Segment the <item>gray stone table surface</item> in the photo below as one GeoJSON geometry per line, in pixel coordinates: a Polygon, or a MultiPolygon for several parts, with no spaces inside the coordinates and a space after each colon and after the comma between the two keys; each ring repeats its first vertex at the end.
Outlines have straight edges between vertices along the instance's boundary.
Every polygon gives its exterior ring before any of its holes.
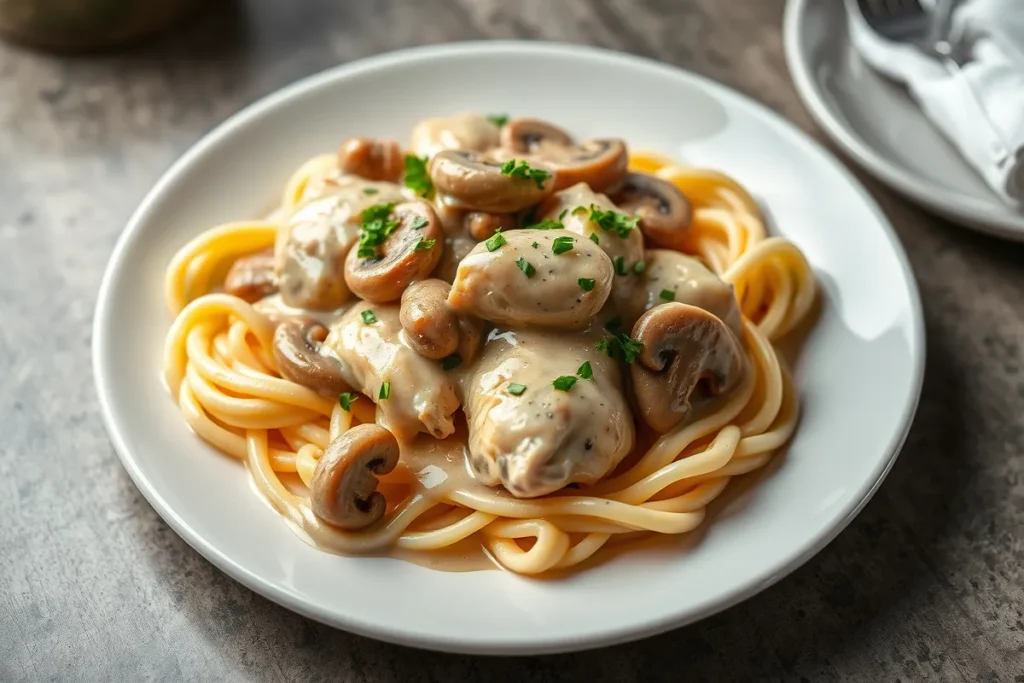
{"type": "Polygon", "coordinates": [[[155,680],[547,681],[768,680],[839,681],[1024,681],[1024,248],[969,233],[927,214],[866,177],[908,251],[923,293],[928,337],[928,368],[920,410],[902,455],[874,499],[844,533],[806,565],[757,597],[703,622],[644,641],[583,654],[525,658],[485,658],[428,653],[352,636],[295,615],[236,584],[189,548],[151,509],[120,466],[101,423],[90,366],[90,323],[101,273],[124,221],[160,173],[205,131],[255,99],[295,79],[339,63],[404,46],[468,39],[517,37],[596,44],[659,59],[710,76],[758,99],[822,141],[790,84],[780,42],[782,0],[409,0],[252,0],[209,3],[209,11],[167,36],[130,51],[63,59],[0,44],[0,518],[0,681],[128,681],[155,680]]]}

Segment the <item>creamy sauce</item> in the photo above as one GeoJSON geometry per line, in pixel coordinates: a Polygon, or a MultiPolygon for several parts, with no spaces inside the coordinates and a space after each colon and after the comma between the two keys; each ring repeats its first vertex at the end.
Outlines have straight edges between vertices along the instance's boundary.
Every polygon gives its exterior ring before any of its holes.
{"type": "Polygon", "coordinates": [[[252,305],[256,311],[266,316],[272,323],[277,324],[289,318],[302,317],[307,317],[315,319],[323,325],[329,327],[347,310],[352,306],[351,300],[334,310],[326,310],[298,308],[285,304],[280,294],[276,294],[263,298],[252,305]]]}

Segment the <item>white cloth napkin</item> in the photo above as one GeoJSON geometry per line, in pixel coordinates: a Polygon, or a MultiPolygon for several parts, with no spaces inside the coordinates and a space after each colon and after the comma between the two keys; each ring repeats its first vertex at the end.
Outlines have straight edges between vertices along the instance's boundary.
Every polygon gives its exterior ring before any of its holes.
{"type": "Polygon", "coordinates": [[[952,143],[1004,201],[1016,205],[1024,204],[1024,0],[969,0],[961,4],[953,14],[951,35],[970,57],[956,76],[940,62],[908,44],[887,41],[870,29],[857,8],[856,0],[846,0],[852,40],[856,50],[871,67],[906,86],[925,114],[952,143]],[[974,97],[970,95],[961,78],[970,82],[974,97]]]}

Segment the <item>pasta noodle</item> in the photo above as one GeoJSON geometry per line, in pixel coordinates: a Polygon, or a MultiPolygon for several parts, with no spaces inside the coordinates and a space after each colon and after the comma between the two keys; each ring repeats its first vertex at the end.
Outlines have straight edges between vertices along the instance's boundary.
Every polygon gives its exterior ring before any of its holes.
{"type": "Polygon", "coordinates": [[[531,499],[516,499],[504,491],[473,484],[471,477],[450,477],[446,485],[428,486],[425,475],[405,462],[380,481],[390,506],[383,520],[366,530],[347,532],[326,524],[313,514],[306,492],[319,458],[329,443],[354,425],[375,420],[372,402],[357,401],[348,412],[336,402],[279,375],[272,351],[273,328],[268,319],[243,300],[214,290],[234,258],[273,247],[280,220],[299,202],[307,189],[334,166],[337,157],[325,155],[307,161],[288,182],[279,207],[267,219],[231,223],[208,230],[182,248],[167,268],[165,294],[175,319],[165,341],[164,376],[190,428],[219,450],[246,463],[259,492],[304,537],[327,551],[348,554],[396,552],[425,562],[448,547],[482,548],[501,568],[530,575],[571,568],[602,554],[615,542],[655,534],[684,534],[704,522],[708,505],[724,491],[732,478],[764,466],[794,433],[800,406],[790,373],[773,344],[805,319],[815,298],[815,280],[799,248],[781,238],[768,236],[758,206],[742,186],[719,172],[679,165],[659,156],[631,154],[630,168],[651,173],[676,185],[691,202],[694,217],[684,251],[700,257],[723,280],[733,286],[743,317],[743,345],[751,369],[743,383],[696,420],[665,433],[598,484],[531,499]]]}

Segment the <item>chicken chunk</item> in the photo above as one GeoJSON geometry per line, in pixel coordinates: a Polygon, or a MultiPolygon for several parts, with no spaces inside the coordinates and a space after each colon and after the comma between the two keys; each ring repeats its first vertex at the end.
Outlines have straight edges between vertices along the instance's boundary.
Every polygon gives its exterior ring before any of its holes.
{"type": "Polygon", "coordinates": [[[460,263],[448,300],[453,308],[486,320],[513,327],[542,326],[566,329],[580,329],[586,327],[608,298],[614,275],[612,263],[601,249],[591,241],[564,230],[522,229],[499,235],[504,242],[497,247],[494,240],[478,244],[460,263]]]}
{"type": "Polygon", "coordinates": [[[492,333],[478,362],[463,376],[464,404],[469,430],[469,446],[474,476],[487,485],[502,485],[516,497],[527,498],[551,493],[571,483],[594,483],[612,470],[633,447],[635,435],[633,418],[624,396],[621,369],[616,362],[594,348],[594,339],[581,334],[535,331],[492,333]]]}
{"type": "Polygon", "coordinates": [[[351,297],[344,276],[344,263],[349,250],[358,242],[362,211],[376,204],[408,201],[402,187],[393,183],[368,181],[358,177],[341,175],[328,178],[320,190],[300,204],[280,228],[275,249],[275,268],[282,300],[291,307],[333,311],[351,297]]]}
{"type": "Polygon", "coordinates": [[[444,372],[439,362],[425,358],[409,347],[402,332],[398,304],[376,305],[361,303],[352,307],[333,325],[323,346],[342,360],[342,374],[347,383],[377,403],[379,416],[383,416],[382,424],[402,440],[411,439],[418,432],[425,432],[437,438],[449,437],[455,430],[453,415],[459,407],[452,374],[444,372]]]}

